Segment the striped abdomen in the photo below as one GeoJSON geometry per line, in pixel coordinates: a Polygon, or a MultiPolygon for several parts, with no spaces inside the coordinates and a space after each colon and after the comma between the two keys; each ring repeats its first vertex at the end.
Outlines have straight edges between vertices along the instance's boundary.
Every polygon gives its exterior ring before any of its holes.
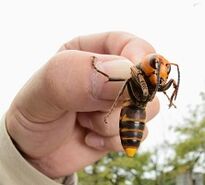
{"type": "Polygon", "coordinates": [[[145,123],[146,115],[145,109],[140,109],[137,107],[133,105],[127,105],[122,108],[120,118],[120,136],[122,145],[126,153],[129,157],[133,157],[137,151],[137,150],[139,147],[143,136],[143,132],[145,127],[145,123]]]}

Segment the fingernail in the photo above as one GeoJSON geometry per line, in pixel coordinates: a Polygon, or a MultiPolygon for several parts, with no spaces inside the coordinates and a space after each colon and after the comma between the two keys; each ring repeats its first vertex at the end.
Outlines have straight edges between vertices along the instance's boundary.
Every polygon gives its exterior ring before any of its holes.
{"type": "Polygon", "coordinates": [[[93,133],[91,133],[87,135],[85,139],[86,144],[91,147],[98,148],[103,148],[104,146],[104,139],[100,136],[93,133]]]}
{"type": "MultiPolygon", "coordinates": [[[[108,82],[108,78],[102,74],[95,70],[92,76],[92,80],[91,78],[92,84],[92,90],[93,96],[94,96],[101,99],[113,99],[113,97],[115,97],[120,88],[124,82],[123,81],[119,82],[113,82],[106,83],[108,82]]],[[[115,78],[126,79],[130,78],[131,74],[130,72],[130,68],[133,64],[132,62],[126,59],[120,59],[108,61],[105,61],[103,62],[97,59],[96,63],[95,64],[96,68],[106,74],[111,78],[115,78]]]]}
{"type": "Polygon", "coordinates": [[[104,62],[100,62],[100,60],[97,64],[97,69],[99,66],[99,69],[103,71],[105,73],[112,77],[117,78],[125,78],[125,79],[130,77],[130,67],[133,65],[131,61],[125,59],[121,60],[123,59],[119,60],[113,60],[104,62]]]}

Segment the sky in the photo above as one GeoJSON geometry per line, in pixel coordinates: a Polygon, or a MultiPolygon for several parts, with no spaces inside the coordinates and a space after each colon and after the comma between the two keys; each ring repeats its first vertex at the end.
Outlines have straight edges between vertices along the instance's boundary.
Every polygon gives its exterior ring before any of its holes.
{"type": "Polygon", "coordinates": [[[76,36],[108,31],[124,31],[132,33],[146,40],[154,46],[157,52],[164,56],[172,62],[179,64],[181,73],[181,82],[176,103],[177,109],[168,109],[168,102],[165,96],[159,95],[161,106],[160,114],[147,124],[149,129],[149,136],[141,147],[148,149],[163,142],[165,139],[172,140],[176,139],[174,134],[170,132],[169,127],[178,125],[183,123],[183,118],[189,116],[188,111],[188,105],[194,106],[200,102],[200,92],[204,91],[205,87],[205,74],[204,69],[205,55],[205,49],[204,45],[205,41],[205,4],[204,0],[129,0],[125,1],[121,0],[105,0],[101,1],[91,0],[84,1],[76,0],[75,1],[63,0],[42,1],[38,0],[34,1],[22,0],[15,1],[10,0],[4,1],[0,0],[0,5],[0,72],[0,116],[5,113],[15,95],[32,74],[48,61],[55,53],[62,44],[76,36]]]}

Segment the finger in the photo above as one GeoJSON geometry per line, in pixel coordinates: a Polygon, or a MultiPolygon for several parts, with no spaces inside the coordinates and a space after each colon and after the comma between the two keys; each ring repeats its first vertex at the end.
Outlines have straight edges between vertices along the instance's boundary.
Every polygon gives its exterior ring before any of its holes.
{"type": "Polygon", "coordinates": [[[106,113],[99,112],[87,113],[80,113],[78,114],[78,118],[79,124],[83,127],[87,128],[92,131],[102,136],[106,136],[104,137],[119,135],[119,117],[121,108],[115,108],[109,117],[107,121],[108,121],[108,124],[106,124],[104,119],[106,115],[106,113]]]}
{"type": "MultiPolygon", "coordinates": [[[[118,151],[123,151],[123,148],[120,140],[120,136],[118,135],[116,135],[108,137],[103,136],[91,131],[90,133],[89,131],[85,138],[85,142],[87,146],[91,147],[98,150],[112,152],[110,151],[120,152],[118,151]]],[[[141,142],[143,142],[146,138],[148,134],[148,130],[147,127],[145,127],[143,136],[141,142]]]]}
{"type": "Polygon", "coordinates": [[[148,122],[154,118],[159,112],[160,108],[160,103],[158,97],[155,97],[152,101],[147,104],[146,112],[147,114],[147,119],[146,121],[148,122]]]}
{"type": "Polygon", "coordinates": [[[120,139],[119,135],[114,136],[110,137],[104,137],[93,132],[89,132],[86,136],[85,138],[85,142],[87,145],[88,146],[98,150],[102,150],[110,152],[113,151],[123,151],[123,150],[120,139]]]}
{"type": "Polygon", "coordinates": [[[69,42],[64,44],[60,49],[59,51],[66,50],[79,50],[93,52],[97,53],[106,54],[120,55],[125,57],[129,59],[135,63],[141,58],[147,54],[155,52],[154,48],[147,42],[144,40],[132,34],[124,32],[108,32],[104,33],[96,34],[85,36],[81,36],[74,39],[69,42]]]}
{"type": "MultiPolygon", "coordinates": [[[[89,113],[79,113],[78,116],[78,120],[80,125],[102,136],[109,137],[117,135],[119,135],[119,123],[121,107],[118,107],[112,111],[110,115],[107,119],[108,124],[105,123],[105,119],[106,113],[99,112],[89,113]]],[[[146,107],[147,118],[147,122],[148,122],[156,116],[159,111],[159,103],[158,98],[156,98],[151,102],[149,102],[147,108],[146,107]]]]}

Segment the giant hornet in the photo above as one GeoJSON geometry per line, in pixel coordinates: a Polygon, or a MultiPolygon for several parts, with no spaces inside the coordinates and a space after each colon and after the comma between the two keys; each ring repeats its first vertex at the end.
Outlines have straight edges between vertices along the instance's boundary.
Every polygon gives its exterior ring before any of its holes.
{"type": "Polygon", "coordinates": [[[122,88],[119,92],[113,104],[108,113],[105,117],[105,124],[107,118],[113,110],[117,103],[119,98],[123,93],[126,87],[129,95],[129,99],[126,99],[123,104],[120,115],[119,127],[121,143],[128,157],[133,157],[137,151],[140,145],[142,139],[146,121],[146,110],[147,103],[153,100],[157,91],[162,92],[165,94],[169,101],[169,107],[173,106],[176,107],[172,101],[176,99],[178,91],[180,79],[180,74],[179,67],[176,63],[171,63],[162,56],[154,53],[146,56],[135,66],[131,66],[131,75],[129,79],[113,78],[98,69],[95,64],[96,57],[92,57],[92,64],[95,70],[101,74],[108,78],[108,81],[125,81],[125,82],[122,88]],[[177,82],[173,79],[168,80],[171,69],[171,65],[177,66],[178,78],[177,82]],[[166,92],[173,84],[174,90],[170,98],[166,92]]]}

